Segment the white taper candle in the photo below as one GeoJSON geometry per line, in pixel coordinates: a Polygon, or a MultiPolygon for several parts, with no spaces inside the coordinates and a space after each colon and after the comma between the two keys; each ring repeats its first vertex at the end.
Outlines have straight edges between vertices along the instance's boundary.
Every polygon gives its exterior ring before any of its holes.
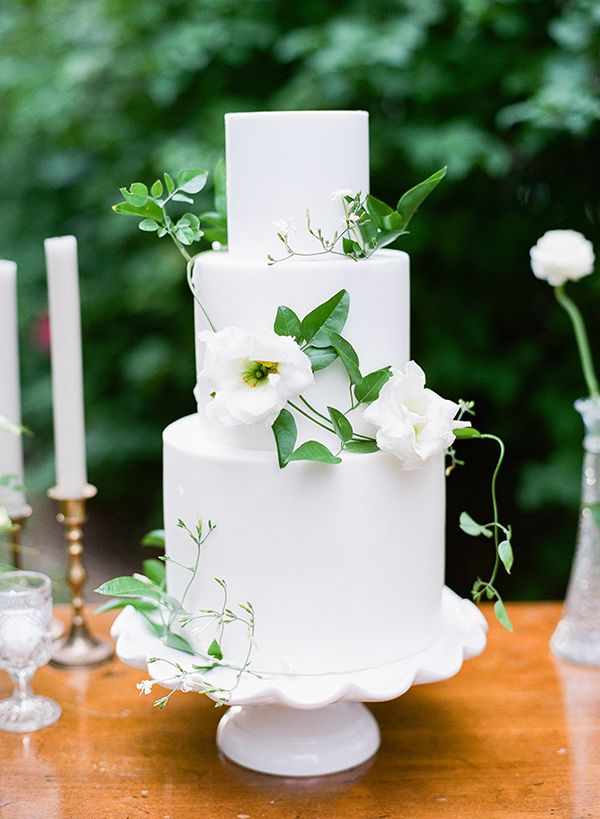
{"type": "Polygon", "coordinates": [[[45,247],[48,285],[52,374],[52,384],[57,494],[66,499],[77,499],[83,497],[87,483],[85,439],[83,383],[80,307],[77,255],[77,243],[74,236],[47,238],[44,243],[45,247]]]}
{"type": "MultiPolygon", "coordinates": [[[[18,329],[17,312],[17,266],[15,262],[0,260],[0,415],[18,428],[21,424],[18,329]]],[[[23,480],[23,453],[21,436],[0,428],[0,475],[12,475],[20,485],[23,480]]],[[[12,489],[0,486],[0,506],[4,507],[9,513],[18,515],[25,505],[25,495],[21,489],[12,489]]]]}

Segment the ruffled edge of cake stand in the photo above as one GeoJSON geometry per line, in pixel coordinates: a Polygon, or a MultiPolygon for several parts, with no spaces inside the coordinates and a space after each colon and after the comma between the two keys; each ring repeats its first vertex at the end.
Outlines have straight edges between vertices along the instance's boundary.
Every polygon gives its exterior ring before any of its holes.
{"type": "MultiPolygon", "coordinates": [[[[445,587],[442,598],[442,629],[437,639],[426,649],[409,657],[373,668],[345,673],[314,675],[278,675],[258,677],[248,673],[243,675],[226,705],[275,704],[302,709],[320,708],[338,701],[375,702],[395,699],[414,685],[435,682],[450,678],[459,672],[465,660],[479,655],[486,646],[487,623],[477,606],[445,587]]],[[[166,662],[177,663],[187,671],[193,671],[192,666],[204,663],[205,659],[165,646],[142,617],[132,606],[127,606],[114,622],[111,633],[116,642],[116,653],[125,664],[147,671],[147,677],[168,690],[180,686],[173,676],[173,666],[166,662]],[[153,656],[162,658],[149,664],[147,660],[153,656]]],[[[217,686],[230,687],[235,675],[229,669],[214,669],[208,679],[217,686]]],[[[202,690],[202,678],[200,674],[188,676],[186,691],[202,690]]]]}

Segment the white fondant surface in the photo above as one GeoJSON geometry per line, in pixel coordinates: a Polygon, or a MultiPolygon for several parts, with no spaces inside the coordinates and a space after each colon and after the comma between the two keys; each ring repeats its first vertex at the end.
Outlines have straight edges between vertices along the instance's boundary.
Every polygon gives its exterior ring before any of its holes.
{"type": "MultiPolygon", "coordinates": [[[[173,423],[164,431],[164,489],[167,556],[187,566],[194,562],[195,549],[187,534],[176,525],[180,518],[193,527],[199,515],[219,525],[204,547],[199,573],[185,602],[188,609],[220,607],[223,594],[213,577],[225,578],[229,586],[229,606],[249,600],[256,610],[256,648],[252,668],[263,672],[306,674],[336,673],[377,666],[420,652],[437,638],[441,625],[441,594],[444,570],[445,483],[442,457],[421,471],[405,472],[389,454],[347,455],[339,466],[295,462],[281,471],[271,452],[222,446],[204,439],[196,414],[173,423]]],[[[232,624],[226,632],[223,647],[227,657],[241,663],[248,645],[245,629],[232,624]]],[[[172,562],[167,563],[169,593],[180,598],[190,574],[172,562]]]]}
{"type": "MultiPolygon", "coordinates": [[[[343,288],[349,291],[350,299],[349,315],[343,334],[354,346],[360,357],[361,368],[364,374],[389,364],[401,367],[409,360],[410,289],[409,278],[409,257],[405,252],[384,250],[376,253],[369,259],[358,262],[333,256],[326,259],[291,260],[270,267],[266,262],[236,259],[227,253],[211,251],[200,255],[195,265],[194,278],[196,293],[218,329],[231,325],[252,329],[272,328],[278,306],[286,305],[302,317],[343,288]]],[[[233,446],[274,450],[273,436],[270,427],[224,427],[206,418],[204,409],[209,397],[210,387],[200,384],[199,412],[204,435],[214,441],[233,446]]],[[[327,369],[317,373],[315,383],[306,393],[307,398],[323,412],[328,404],[344,411],[349,407],[348,380],[340,361],[336,361],[327,369]]],[[[299,440],[316,439],[331,445],[331,435],[298,417],[299,440]]],[[[204,346],[198,339],[198,333],[208,325],[200,309],[196,304],[196,359],[197,373],[202,367],[204,346]]],[[[362,431],[359,411],[352,414],[352,422],[358,431],[362,431]]]]}
{"type": "Polygon", "coordinates": [[[314,226],[322,229],[325,236],[330,237],[339,229],[343,212],[340,202],[331,201],[331,193],[342,188],[365,194],[369,193],[368,113],[361,111],[291,111],[287,112],[260,112],[227,114],[225,118],[226,138],[228,221],[228,243],[231,254],[237,257],[263,260],[267,253],[282,254],[274,221],[291,217],[299,231],[293,237],[294,247],[303,252],[312,252],[315,242],[306,235],[306,209],[310,209],[314,226]]]}

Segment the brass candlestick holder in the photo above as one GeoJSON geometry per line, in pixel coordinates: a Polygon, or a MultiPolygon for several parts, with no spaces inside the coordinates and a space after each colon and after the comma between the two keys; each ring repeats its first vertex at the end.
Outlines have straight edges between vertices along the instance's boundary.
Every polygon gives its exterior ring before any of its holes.
{"type": "Polygon", "coordinates": [[[56,519],[65,526],[69,563],[67,578],[71,592],[72,613],[70,625],[65,636],[55,641],[51,664],[61,668],[84,667],[96,666],[110,659],[115,654],[111,641],[96,637],[91,634],[85,618],[83,591],[87,577],[82,558],[83,554],[83,526],[86,521],[86,502],[97,494],[97,488],[87,484],[83,497],[76,499],[63,498],[57,486],[48,491],[48,496],[58,502],[60,511],[56,519]]]}
{"type": "Polygon", "coordinates": [[[32,510],[29,505],[25,504],[21,508],[16,511],[9,514],[12,525],[9,535],[10,556],[11,564],[18,570],[22,570],[23,566],[23,562],[22,533],[27,520],[32,515],[32,510]]]}

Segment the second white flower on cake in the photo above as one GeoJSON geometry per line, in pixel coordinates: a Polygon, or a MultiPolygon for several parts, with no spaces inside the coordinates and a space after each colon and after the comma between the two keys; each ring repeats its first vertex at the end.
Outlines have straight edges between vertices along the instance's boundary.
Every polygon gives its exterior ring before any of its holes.
{"type": "Polygon", "coordinates": [[[213,396],[206,409],[207,416],[226,426],[250,425],[259,424],[269,427],[289,400],[295,398],[315,380],[310,360],[291,336],[281,336],[270,330],[253,332],[237,327],[227,327],[217,332],[203,331],[199,339],[207,345],[203,368],[199,375],[199,379],[208,383],[213,396]]]}
{"type": "Polygon", "coordinates": [[[470,426],[469,422],[454,419],[461,407],[454,402],[443,398],[433,391],[425,387],[425,373],[415,361],[409,361],[403,371],[394,370],[392,378],[383,386],[378,397],[364,412],[364,417],[376,426],[376,441],[381,450],[390,452],[400,460],[405,471],[419,469],[444,452],[455,440],[454,429],[470,426]]]}

